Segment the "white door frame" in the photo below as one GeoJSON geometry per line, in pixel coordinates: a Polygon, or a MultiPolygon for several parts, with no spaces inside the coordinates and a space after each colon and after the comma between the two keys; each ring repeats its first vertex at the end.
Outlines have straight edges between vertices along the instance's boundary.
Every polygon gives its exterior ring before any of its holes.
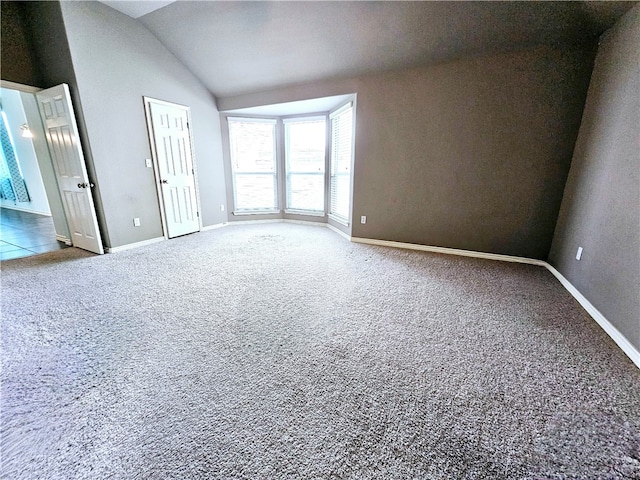
{"type": "Polygon", "coordinates": [[[196,206],[198,213],[198,220],[199,232],[203,229],[201,209],[197,163],[194,147],[191,112],[190,107],[180,104],[157,99],[151,97],[143,96],[148,138],[151,151],[156,188],[157,197],[160,211],[163,234],[165,241],[169,239],[161,180],[159,170],[159,162],[155,144],[151,111],[151,103],[177,108],[186,111],[188,124],[189,140],[192,159],[192,163],[196,201],[196,206]]]}

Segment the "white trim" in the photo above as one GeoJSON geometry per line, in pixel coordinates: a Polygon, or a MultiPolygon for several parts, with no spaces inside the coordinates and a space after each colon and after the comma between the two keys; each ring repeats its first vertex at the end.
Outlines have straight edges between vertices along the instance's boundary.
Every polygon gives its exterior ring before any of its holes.
{"type": "Polygon", "coordinates": [[[546,267],[560,282],[565,288],[582,306],[587,312],[623,351],[632,361],[640,369],[640,353],[618,329],[606,319],[606,318],[589,300],[558,271],[551,265],[544,261],[546,267]]]}
{"type": "Polygon", "coordinates": [[[328,223],[326,223],[327,228],[328,228],[341,236],[347,240],[351,242],[352,241],[352,237],[347,234],[336,227],[328,223]]]}
{"type": "Polygon", "coordinates": [[[423,251],[445,254],[462,256],[494,260],[529,264],[541,266],[545,266],[546,262],[541,260],[498,254],[450,248],[399,242],[365,238],[357,237],[352,237],[352,242],[374,245],[423,251]]]}
{"type": "Polygon", "coordinates": [[[202,227],[201,231],[205,231],[212,230],[228,226],[228,222],[224,222],[222,223],[214,224],[203,227],[202,227]]]}
{"type": "Polygon", "coordinates": [[[8,89],[16,90],[27,93],[34,93],[41,92],[42,88],[26,85],[18,83],[5,80],[0,80],[0,87],[8,89]]]}
{"type": "Polygon", "coordinates": [[[282,212],[279,210],[267,210],[263,211],[257,210],[248,210],[244,211],[233,211],[232,214],[234,216],[260,215],[270,215],[279,214],[282,212]]]}
{"type": "Polygon", "coordinates": [[[323,211],[300,210],[285,209],[284,212],[285,214],[294,215],[300,215],[318,217],[325,217],[327,214],[323,211]]]}
{"type": "Polygon", "coordinates": [[[346,220],[341,217],[337,217],[336,215],[332,213],[328,213],[327,216],[330,219],[346,227],[349,227],[349,221],[348,219],[346,220]]]}
{"type": "Polygon", "coordinates": [[[191,108],[189,106],[173,102],[171,102],[159,99],[153,97],[143,96],[143,98],[145,102],[150,101],[157,104],[170,107],[175,107],[186,110],[188,110],[191,108]]]}
{"type": "Polygon", "coordinates": [[[142,241],[115,247],[108,247],[105,249],[107,253],[116,253],[127,250],[140,247],[145,246],[164,241],[166,240],[164,236],[162,237],[158,237],[142,241]]]}
{"type": "Polygon", "coordinates": [[[307,115],[303,116],[283,117],[282,120],[283,124],[298,123],[302,123],[320,121],[326,121],[327,119],[326,115],[307,115]]]}
{"type": "MultiPolygon", "coordinates": [[[[640,351],[621,333],[606,318],[599,310],[590,303],[588,299],[571,284],[565,277],[546,261],[521,257],[449,248],[399,242],[357,237],[350,237],[351,242],[365,244],[446,254],[518,263],[529,264],[544,267],[558,279],[563,287],[578,301],[585,310],[601,327],[638,368],[640,368],[640,351]]],[[[345,234],[329,224],[331,229],[344,236],[345,234]]]]}
{"type": "Polygon", "coordinates": [[[57,241],[62,242],[69,246],[72,246],[72,240],[63,235],[56,234],[55,238],[56,238],[57,241]]]}
{"type": "Polygon", "coordinates": [[[226,118],[228,122],[245,123],[264,123],[271,124],[275,125],[277,122],[277,118],[252,117],[247,117],[227,116],[226,118]]]}
{"type": "Polygon", "coordinates": [[[351,100],[346,103],[342,105],[338,108],[329,113],[329,116],[330,120],[339,115],[353,106],[353,100],[351,100]]]}

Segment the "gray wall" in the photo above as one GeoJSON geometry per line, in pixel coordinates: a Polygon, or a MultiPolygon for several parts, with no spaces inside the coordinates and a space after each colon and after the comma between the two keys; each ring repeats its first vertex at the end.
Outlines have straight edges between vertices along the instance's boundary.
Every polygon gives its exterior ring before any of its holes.
{"type": "MultiPolygon", "coordinates": [[[[74,97],[75,79],[67,44],[59,5],[55,2],[2,2],[2,67],[0,71],[2,79],[36,87],[46,88],[61,83],[69,83],[74,97]]],[[[34,95],[27,93],[21,93],[23,105],[31,128],[36,135],[33,141],[57,235],[71,239],[48,148],[44,140],[44,132],[34,95]]],[[[74,103],[78,102],[75,96],[74,103]]]]}
{"type": "Polygon", "coordinates": [[[35,86],[39,85],[40,80],[30,41],[30,33],[26,26],[25,2],[2,2],[0,20],[1,24],[0,33],[0,61],[1,69],[0,74],[2,79],[28,85],[35,86]]]}
{"type": "Polygon", "coordinates": [[[142,97],[147,96],[191,107],[196,160],[201,202],[201,215],[204,226],[226,221],[226,212],[220,212],[220,204],[226,203],[222,159],[219,117],[214,98],[186,68],[147,30],[136,21],[98,2],[61,2],[61,7],[91,154],[91,160],[98,186],[107,246],[116,247],[162,236],[161,220],[153,170],[145,166],[145,158],[151,158],[142,97]],[[141,227],[133,227],[133,217],[141,218],[141,227]]]}
{"type": "Polygon", "coordinates": [[[584,104],[594,53],[593,46],[560,50],[541,48],[530,51],[465,59],[429,67],[291,87],[272,91],[218,99],[220,109],[225,110],[357,92],[354,195],[351,234],[355,236],[514,255],[542,259],[547,258],[584,104]],[[360,225],[360,215],[367,215],[367,225],[360,225]]]}
{"type": "Polygon", "coordinates": [[[597,56],[578,138],[549,259],[552,264],[640,351],[640,61],[640,6],[636,6],[602,37],[597,56]],[[581,261],[574,260],[578,246],[585,248],[581,261]]]}
{"type": "MultiPolygon", "coordinates": [[[[65,83],[69,85],[84,154],[90,179],[97,183],[94,169],[79,96],[61,10],[58,2],[50,1],[32,1],[28,2],[7,2],[9,12],[16,11],[10,15],[11,22],[21,22],[20,25],[12,25],[6,32],[3,25],[3,41],[13,46],[9,49],[3,49],[3,58],[2,78],[37,87],[46,88],[65,83]],[[5,65],[11,66],[5,69],[5,65]]],[[[106,222],[104,218],[98,186],[92,191],[96,208],[103,240],[108,244],[108,233],[105,229],[106,222]]],[[[61,231],[67,231],[66,218],[59,220],[61,231]]],[[[4,23],[5,3],[2,8],[4,23]]]]}

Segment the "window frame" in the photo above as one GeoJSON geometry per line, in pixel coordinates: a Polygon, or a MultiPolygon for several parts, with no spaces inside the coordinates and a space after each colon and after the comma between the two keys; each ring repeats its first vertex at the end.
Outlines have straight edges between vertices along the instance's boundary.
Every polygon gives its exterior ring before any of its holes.
{"type": "Polygon", "coordinates": [[[251,215],[276,214],[281,212],[280,203],[280,167],[278,141],[279,134],[278,130],[279,119],[271,117],[255,117],[233,116],[227,116],[228,135],[229,147],[229,160],[231,180],[233,207],[232,212],[234,216],[251,215]],[[273,162],[274,168],[272,173],[274,189],[274,209],[259,208],[249,209],[239,209],[237,203],[236,175],[267,175],[267,172],[235,172],[234,168],[232,143],[231,136],[231,125],[233,122],[240,123],[254,123],[269,124],[273,125],[273,162]]]}
{"type": "Polygon", "coordinates": [[[330,146],[328,141],[329,123],[328,114],[309,114],[302,116],[293,116],[281,117],[282,127],[282,153],[283,181],[284,213],[288,214],[321,217],[327,216],[328,202],[327,194],[328,180],[327,174],[328,168],[328,154],[330,146]],[[319,121],[320,120],[325,121],[324,158],[324,169],[322,173],[323,181],[323,210],[307,210],[291,208],[288,205],[289,178],[288,165],[288,145],[287,124],[301,122],[319,121]]]}
{"type": "Polygon", "coordinates": [[[328,187],[329,192],[327,200],[327,214],[328,218],[344,226],[349,227],[351,223],[353,194],[353,173],[355,153],[355,138],[356,112],[354,100],[350,100],[336,108],[329,113],[329,164],[328,187]],[[332,180],[335,175],[333,173],[333,158],[334,146],[333,142],[334,136],[334,127],[333,120],[341,115],[347,110],[351,110],[351,140],[348,178],[349,192],[348,196],[349,202],[347,216],[343,216],[332,211],[332,180]]]}

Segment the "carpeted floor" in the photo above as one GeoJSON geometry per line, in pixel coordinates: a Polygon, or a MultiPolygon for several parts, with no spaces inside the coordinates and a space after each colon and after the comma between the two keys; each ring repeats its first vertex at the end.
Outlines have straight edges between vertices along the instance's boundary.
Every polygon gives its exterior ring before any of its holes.
{"type": "Polygon", "coordinates": [[[284,224],[230,226],[115,254],[95,256],[74,248],[2,263],[2,479],[191,479],[640,479],[640,371],[547,271],[539,267],[351,244],[326,228],[284,224]]]}

